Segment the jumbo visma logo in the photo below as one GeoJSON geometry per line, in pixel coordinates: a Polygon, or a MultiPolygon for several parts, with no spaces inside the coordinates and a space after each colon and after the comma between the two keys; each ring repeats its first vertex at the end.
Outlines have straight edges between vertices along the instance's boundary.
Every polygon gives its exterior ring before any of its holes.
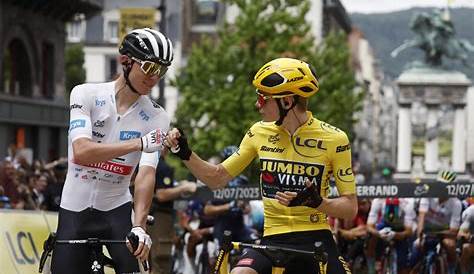
{"type": "Polygon", "coordinates": [[[305,181],[308,180],[318,185],[321,184],[325,166],[321,164],[311,163],[305,163],[288,161],[284,161],[272,159],[260,159],[261,171],[261,178],[263,193],[265,197],[273,197],[276,191],[301,191],[305,186],[305,181]]]}

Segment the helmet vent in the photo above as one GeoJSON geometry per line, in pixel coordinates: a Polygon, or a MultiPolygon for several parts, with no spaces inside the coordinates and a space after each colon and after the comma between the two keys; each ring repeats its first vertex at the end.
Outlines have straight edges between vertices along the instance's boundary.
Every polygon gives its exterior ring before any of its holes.
{"type": "Polygon", "coordinates": [[[316,82],[312,81],[311,82],[312,84],[319,88],[319,86],[316,82]]]}
{"type": "Polygon", "coordinates": [[[261,82],[261,84],[267,87],[273,87],[281,84],[284,83],[284,78],[280,75],[277,73],[273,73],[265,77],[261,82]]]}
{"type": "Polygon", "coordinates": [[[309,64],[308,65],[310,70],[314,77],[319,81],[319,78],[313,66],[309,64]]]}
{"type": "Polygon", "coordinates": [[[304,87],[300,87],[300,91],[301,90],[306,93],[309,93],[313,91],[313,90],[312,88],[307,86],[302,86],[304,87]]]}
{"type": "Polygon", "coordinates": [[[299,68],[297,69],[303,74],[301,75],[306,75],[303,70],[304,69],[299,68]]]}

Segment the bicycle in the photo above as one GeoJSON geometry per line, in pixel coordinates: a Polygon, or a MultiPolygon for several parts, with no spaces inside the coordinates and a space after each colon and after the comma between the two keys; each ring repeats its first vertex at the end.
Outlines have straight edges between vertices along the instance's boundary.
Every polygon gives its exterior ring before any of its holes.
{"type": "Polygon", "coordinates": [[[384,241],[385,245],[381,267],[381,274],[397,274],[398,272],[397,256],[397,251],[395,247],[395,241],[391,240],[389,241],[384,241]]]}
{"type": "Polygon", "coordinates": [[[342,237],[340,231],[336,234],[338,246],[340,247],[340,251],[343,256],[353,272],[354,273],[367,273],[367,261],[365,251],[367,247],[368,237],[364,236],[358,237],[351,241],[346,240],[342,237]]]}
{"type": "MultiPolygon", "coordinates": [[[[456,269],[456,273],[462,273],[461,266],[461,258],[464,244],[474,244],[474,236],[472,235],[467,238],[458,238],[456,242],[456,253],[458,260],[456,269]]],[[[469,273],[474,273],[474,265],[472,262],[469,267],[469,273]]]]}
{"type": "Polygon", "coordinates": [[[284,273],[287,264],[290,257],[285,255],[308,255],[313,256],[319,267],[319,274],[326,274],[328,258],[328,254],[324,250],[323,242],[318,241],[314,242],[314,251],[308,251],[276,246],[253,244],[238,242],[231,242],[232,237],[230,231],[224,231],[224,234],[222,246],[217,257],[216,263],[213,270],[213,274],[229,274],[229,255],[232,250],[241,250],[244,248],[249,248],[266,251],[272,261],[272,274],[280,274],[284,273]]]}
{"type": "Polygon", "coordinates": [[[442,240],[448,235],[443,232],[429,232],[427,233],[423,233],[422,238],[422,245],[425,253],[421,262],[417,263],[411,273],[430,274],[441,274],[448,273],[448,269],[447,254],[442,244],[442,240]]]}
{"type": "MultiPolygon", "coordinates": [[[[43,245],[43,251],[40,259],[39,268],[39,273],[43,273],[46,262],[51,256],[51,254],[56,244],[72,244],[87,245],[91,251],[91,274],[105,274],[104,266],[115,269],[115,264],[112,259],[103,254],[102,249],[104,245],[115,244],[126,244],[126,240],[106,240],[97,238],[93,238],[69,240],[56,240],[56,233],[52,232],[45,241],[43,245]]],[[[129,231],[126,237],[130,243],[134,252],[138,248],[139,242],[138,236],[129,231]]],[[[149,264],[146,259],[142,264],[141,268],[146,272],[149,270],[149,264]]],[[[147,225],[154,225],[154,218],[151,216],[147,216],[147,225]]],[[[48,267],[48,273],[50,271],[48,267]]]]}

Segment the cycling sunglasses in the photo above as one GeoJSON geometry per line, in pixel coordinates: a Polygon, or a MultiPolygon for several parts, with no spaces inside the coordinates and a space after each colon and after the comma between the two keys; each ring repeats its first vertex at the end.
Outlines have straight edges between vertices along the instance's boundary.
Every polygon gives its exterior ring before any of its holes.
{"type": "Polygon", "coordinates": [[[161,78],[167,71],[168,70],[168,66],[149,61],[143,61],[133,57],[131,57],[131,59],[139,64],[142,71],[145,75],[150,76],[156,76],[156,75],[161,78]]]}
{"type": "Polygon", "coordinates": [[[260,107],[262,107],[265,105],[266,101],[273,98],[274,99],[282,98],[296,95],[294,94],[274,95],[266,95],[260,92],[261,91],[257,89],[256,91],[257,97],[257,101],[260,107]]]}

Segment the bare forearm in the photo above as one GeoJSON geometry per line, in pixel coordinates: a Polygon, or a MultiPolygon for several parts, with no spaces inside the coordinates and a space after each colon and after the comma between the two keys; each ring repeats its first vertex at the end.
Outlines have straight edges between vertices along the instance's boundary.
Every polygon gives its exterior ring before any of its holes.
{"type": "Polygon", "coordinates": [[[89,164],[107,161],[117,157],[119,157],[135,151],[139,151],[141,148],[141,143],[140,139],[134,139],[118,143],[109,144],[97,143],[85,138],[82,138],[77,140],[73,143],[74,161],[79,164],[89,164]]]}
{"type": "Polygon", "coordinates": [[[151,167],[141,167],[148,171],[142,173],[139,171],[135,180],[134,197],[134,226],[140,226],[145,229],[146,225],[147,216],[150,208],[152,199],[155,180],[154,174],[155,169],[151,167]]]}
{"type": "Polygon", "coordinates": [[[367,230],[370,234],[378,236],[378,232],[375,227],[375,224],[368,224],[367,226],[367,230]]]}
{"type": "Polygon", "coordinates": [[[411,227],[405,227],[404,231],[400,232],[396,232],[394,238],[394,239],[399,240],[405,239],[409,237],[410,235],[411,237],[412,231],[411,227]]]}
{"type": "Polygon", "coordinates": [[[197,154],[193,152],[189,160],[183,162],[193,175],[212,189],[216,189],[224,187],[232,178],[222,166],[223,165],[215,165],[207,162],[201,159],[197,154]]]}
{"type": "Polygon", "coordinates": [[[354,218],[357,213],[357,199],[355,195],[346,195],[348,196],[343,196],[336,198],[331,199],[327,198],[324,198],[322,203],[317,209],[322,212],[330,216],[337,218],[350,219],[354,218]]]}
{"type": "Polygon", "coordinates": [[[182,186],[178,186],[173,188],[159,189],[156,192],[156,196],[159,202],[165,202],[174,200],[179,197],[180,197],[182,192],[183,192],[183,188],[182,186]]]}
{"type": "Polygon", "coordinates": [[[228,212],[230,208],[230,204],[228,202],[227,204],[219,205],[206,205],[204,209],[204,214],[208,215],[209,216],[217,216],[222,214],[228,212]]]}

